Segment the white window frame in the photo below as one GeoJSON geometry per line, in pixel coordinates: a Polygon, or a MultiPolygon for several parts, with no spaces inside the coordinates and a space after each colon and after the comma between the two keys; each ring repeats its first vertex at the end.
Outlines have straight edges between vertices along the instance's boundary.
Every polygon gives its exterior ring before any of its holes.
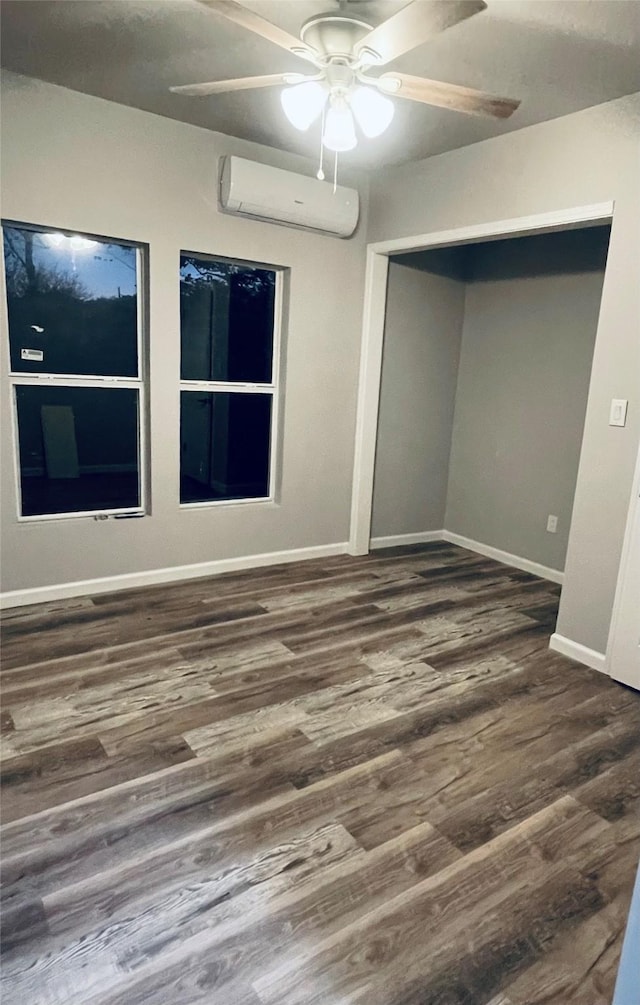
{"type": "MultiPolygon", "coordinates": [[[[268,264],[230,258],[206,253],[181,250],[180,257],[196,257],[213,262],[269,271],[275,274],[271,382],[259,383],[228,381],[186,380],[181,378],[179,384],[181,401],[183,392],[261,393],[271,396],[271,415],[269,445],[269,490],[266,496],[184,502],[180,501],[180,508],[195,509],[241,505],[262,505],[277,502],[276,489],[279,460],[279,439],[281,396],[281,357],[284,292],[284,268],[268,264]]],[[[182,456],[179,457],[180,470],[179,475],[181,480],[182,456]]]]}
{"type": "MultiPolygon", "coordinates": [[[[2,227],[30,230],[36,233],[62,233],[68,236],[77,235],[105,243],[111,243],[133,248],[136,252],[137,364],[138,376],[134,378],[96,375],[22,373],[12,369],[8,313],[6,324],[5,350],[8,360],[8,378],[11,397],[12,443],[18,522],[25,523],[82,518],[102,519],[119,516],[145,516],[149,511],[149,474],[147,460],[148,412],[148,388],[146,352],[146,262],[145,245],[120,238],[102,236],[60,228],[2,219],[2,227]],[[140,506],[27,515],[23,515],[17,398],[17,387],[36,386],[119,388],[135,389],[138,393],[138,477],[140,506]]],[[[3,304],[7,304],[4,240],[0,252],[3,304]]]]}

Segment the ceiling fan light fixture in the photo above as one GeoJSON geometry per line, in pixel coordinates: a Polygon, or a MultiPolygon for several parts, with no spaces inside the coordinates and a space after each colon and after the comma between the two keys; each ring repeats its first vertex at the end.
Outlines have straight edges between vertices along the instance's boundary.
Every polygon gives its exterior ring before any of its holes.
{"type": "MultiPolygon", "coordinates": [[[[390,125],[394,112],[389,96],[464,113],[502,119],[509,117],[521,102],[485,93],[471,88],[393,71],[372,77],[367,75],[368,68],[387,65],[446,30],[488,9],[484,0],[404,0],[400,8],[375,27],[347,10],[349,0],[339,0],[340,10],[313,15],[303,24],[298,38],[236,0],[199,0],[202,4],[231,23],[248,30],[290,54],[303,58],[315,68],[314,76],[282,72],[175,86],[170,88],[172,92],[196,97],[288,85],[280,95],[286,117],[295,128],[305,132],[321,114],[321,160],[325,147],[337,153],[353,149],[357,144],[356,125],[366,137],[373,138],[382,134],[390,125]]],[[[319,175],[324,174],[320,163],[319,175]]]]}
{"type": "Polygon", "coordinates": [[[392,101],[371,87],[365,86],[357,86],[350,97],[350,106],[356,121],[361,130],[367,138],[374,138],[379,136],[389,127],[394,115],[395,107],[392,101]]]}
{"type": "Polygon", "coordinates": [[[343,152],[356,148],[357,140],[353,116],[349,108],[344,101],[333,102],[326,115],[325,126],[322,141],[326,148],[335,152],[343,152]]]}
{"type": "Polygon", "coordinates": [[[286,117],[293,126],[301,131],[306,131],[319,116],[327,99],[327,91],[318,81],[309,80],[286,88],[281,93],[281,101],[286,117]]]}

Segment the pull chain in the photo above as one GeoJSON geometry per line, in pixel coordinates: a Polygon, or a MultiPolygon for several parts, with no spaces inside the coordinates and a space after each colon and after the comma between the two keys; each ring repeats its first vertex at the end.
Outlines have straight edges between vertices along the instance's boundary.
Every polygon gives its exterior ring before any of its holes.
{"type": "Polygon", "coordinates": [[[338,160],[338,151],[335,151],[334,168],[333,192],[335,195],[337,188],[337,182],[338,160]]]}

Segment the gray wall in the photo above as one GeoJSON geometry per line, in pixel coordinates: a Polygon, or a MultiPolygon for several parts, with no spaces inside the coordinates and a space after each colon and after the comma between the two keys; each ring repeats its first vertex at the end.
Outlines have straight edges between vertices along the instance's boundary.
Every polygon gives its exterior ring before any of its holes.
{"type": "Polygon", "coordinates": [[[615,201],[614,216],[593,363],[557,632],[596,651],[605,652],[640,431],[640,285],[636,279],[640,252],[640,94],[631,96],[420,162],[382,171],[372,178],[368,240],[374,242],[615,201]],[[610,399],[629,398],[628,423],[624,429],[608,426],[610,399]]]}
{"type": "MultiPolygon", "coordinates": [[[[342,541],[348,539],[364,265],[364,227],[349,241],[222,215],[216,209],[217,158],[226,152],[313,174],[312,166],[279,152],[33,80],[7,74],[3,76],[2,157],[4,218],[149,243],[152,514],[144,519],[95,522],[91,517],[17,523],[6,347],[2,352],[2,512],[3,590],[15,590],[342,541]],[[237,257],[290,268],[281,488],[279,502],[231,505],[191,510],[179,508],[179,253],[181,249],[237,257]]],[[[4,326],[0,332],[5,348],[8,335],[4,326]]]]}
{"type": "Polygon", "coordinates": [[[390,263],[376,459],[372,537],[445,529],[558,570],[564,568],[610,228],[600,227],[402,255],[390,263]],[[549,514],[558,517],[557,534],[546,532],[549,514]]]}
{"type": "Polygon", "coordinates": [[[373,503],[372,537],[443,529],[444,521],[456,384],[464,308],[464,283],[423,272],[392,262],[389,269],[388,292],[373,503]]]}
{"type": "Polygon", "coordinates": [[[561,571],[564,567],[582,436],[603,277],[603,271],[561,275],[529,275],[467,284],[461,358],[458,379],[445,526],[448,530],[561,571]],[[548,514],[558,516],[557,534],[545,531],[548,514]]]}

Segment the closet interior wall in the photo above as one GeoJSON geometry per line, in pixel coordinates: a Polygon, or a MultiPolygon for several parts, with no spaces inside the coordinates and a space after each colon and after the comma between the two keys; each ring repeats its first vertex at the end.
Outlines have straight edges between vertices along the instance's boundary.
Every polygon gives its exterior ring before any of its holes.
{"type": "Polygon", "coordinates": [[[375,475],[372,538],[445,530],[562,572],[566,554],[610,228],[601,226],[393,256],[390,264],[375,475]],[[558,518],[555,534],[546,530],[549,515],[558,518]]]}

